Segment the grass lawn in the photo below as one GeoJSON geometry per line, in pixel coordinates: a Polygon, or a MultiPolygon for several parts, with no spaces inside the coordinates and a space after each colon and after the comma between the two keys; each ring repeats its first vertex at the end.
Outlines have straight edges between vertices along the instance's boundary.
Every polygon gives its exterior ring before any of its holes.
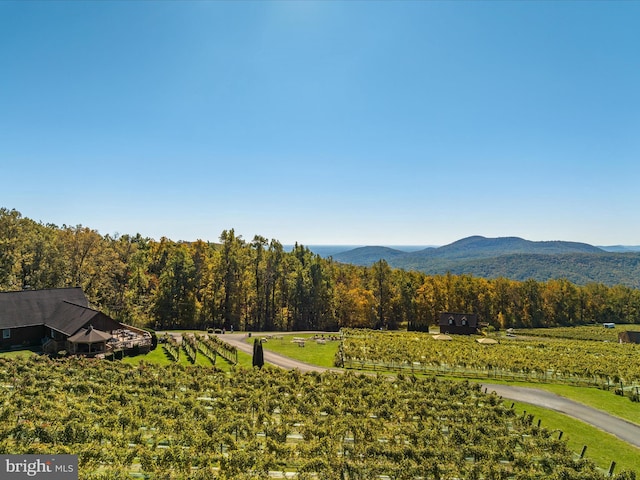
{"type": "MultiPolygon", "coordinates": [[[[164,365],[171,365],[175,363],[167,354],[160,344],[156,349],[149,353],[130,357],[126,357],[121,361],[128,364],[137,365],[142,361],[155,364],[164,365]]],[[[193,365],[205,367],[211,367],[213,366],[210,360],[202,354],[197,354],[196,363],[192,364],[189,360],[185,352],[181,351],[178,364],[188,366],[193,365]]],[[[223,358],[219,356],[216,359],[216,363],[215,367],[223,371],[229,372],[233,370],[233,365],[228,362],[223,358]]],[[[250,355],[239,352],[238,354],[239,366],[252,368],[252,360],[250,355]]]]}
{"type": "Polygon", "coordinates": [[[147,354],[142,354],[134,356],[126,356],[121,360],[123,363],[137,365],[142,361],[162,365],[169,365],[173,363],[171,359],[159,344],[158,347],[147,354]]]}
{"type": "MultiPolygon", "coordinates": [[[[318,343],[313,340],[314,334],[277,334],[282,336],[282,339],[268,339],[263,344],[263,349],[272,351],[279,354],[310,364],[328,368],[334,368],[334,360],[339,347],[339,341],[333,341],[327,340],[325,344],[318,343]],[[300,347],[297,343],[293,342],[294,338],[305,338],[304,347],[300,347]]],[[[266,336],[257,334],[255,338],[261,338],[266,336]]]]}
{"type": "Polygon", "coordinates": [[[14,358],[27,356],[39,354],[37,351],[28,349],[26,350],[19,350],[3,352],[0,352],[0,358],[14,358]]]}
{"type": "Polygon", "coordinates": [[[252,356],[248,354],[238,350],[238,364],[235,366],[228,362],[222,357],[218,356],[216,360],[216,368],[223,371],[228,372],[232,372],[236,368],[246,368],[250,369],[253,368],[252,361],[252,356]]]}
{"type": "MultiPolygon", "coordinates": [[[[175,363],[167,353],[161,344],[156,349],[147,354],[143,354],[134,356],[128,356],[121,360],[124,363],[136,365],[142,361],[162,365],[169,365],[175,363]]],[[[188,366],[193,365],[185,351],[181,349],[178,362],[177,363],[181,365],[188,366]]],[[[199,366],[210,367],[212,366],[211,362],[203,355],[197,355],[195,365],[199,366]]]]}
{"type": "MultiPolygon", "coordinates": [[[[579,455],[584,445],[588,446],[584,457],[591,460],[602,469],[608,471],[612,461],[616,461],[615,474],[625,470],[632,470],[640,475],[640,449],[634,447],[612,435],[606,433],[561,413],[524,403],[515,402],[515,410],[521,415],[524,411],[534,416],[534,425],[541,419],[541,427],[551,430],[558,430],[563,432],[563,440],[566,440],[572,451],[579,455]]],[[[504,401],[510,405],[508,400],[504,401]]]]}
{"type": "MultiPolygon", "coordinates": [[[[122,361],[125,363],[136,365],[142,361],[162,365],[170,365],[174,363],[170,356],[166,353],[160,343],[157,348],[149,353],[130,357],[125,357],[122,361]]],[[[252,368],[252,356],[238,350],[238,366],[244,368],[252,368]]],[[[216,363],[215,367],[226,372],[231,372],[235,367],[219,355],[216,359],[216,363]]],[[[196,357],[195,366],[212,367],[211,361],[200,353],[196,357]]],[[[194,365],[190,362],[186,353],[181,349],[178,363],[185,366],[194,365]]],[[[205,332],[199,331],[193,331],[191,332],[203,334],[205,332]]],[[[179,333],[188,333],[191,331],[180,331],[179,333]]]]}

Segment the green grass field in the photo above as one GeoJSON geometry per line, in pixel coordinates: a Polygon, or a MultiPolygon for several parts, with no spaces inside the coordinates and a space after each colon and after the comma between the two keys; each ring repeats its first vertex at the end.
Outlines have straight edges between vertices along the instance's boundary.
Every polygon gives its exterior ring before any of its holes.
{"type": "MultiPolygon", "coordinates": [[[[121,360],[125,363],[136,365],[142,361],[162,365],[168,365],[174,363],[170,356],[167,354],[160,343],[156,349],[147,354],[128,357],[121,360]]],[[[244,352],[238,351],[238,366],[244,368],[252,368],[252,357],[244,352]]],[[[231,372],[235,367],[223,358],[218,355],[215,366],[216,368],[226,372],[231,372]]],[[[198,354],[194,365],[206,367],[214,367],[209,359],[202,354],[198,354]]],[[[178,363],[187,366],[192,364],[184,351],[181,351],[178,363]]]]}
{"type": "MultiPolygon", "coordinates": [[[[570,449],[579,455],[586,444],[587,448],[585,458],[591,460],[602,469],[608,471],[612,461],[616,462],[615,473],[624,470],[632,470],[640,474],[640,449],[634,447],[612,435],[608,434],[588,425],[583,422],[554,411],[524,403],[514,402],[516,411],[521,414],[525,412],[534,416],[534,425],[541,419],[541,427],[551,430],[563,431],[563,439],[567,441],[570,449]]],[[[508,400],[504,402],[510,404],[508,400]]]]}
{"type": "Polygon", "coordinates": [[[31,350],[17,350],[15,351],[1,352],[0,354],[0,358],[13,358],[29,356],[39,354],[35,351],[31,350]]]}
{"type": "MultiPolygon", "coordinates": [[[[288,357],[307,363],[327,368],[334,368],[334,359],[339,347],[339,341],[335,341],[328,340],[323,344],[313,340],[314,334],[279,334],[275,336],[281,336],[281,339],[273,339],[266,338],[267,341],[263,343],[263,348],[288,357]],[[300,347],[297,343],[292,340],[295,338],[305,338],[304,347],[300,347]]],[[[265,336],[257,335],[257,339],[265,336]]]]}

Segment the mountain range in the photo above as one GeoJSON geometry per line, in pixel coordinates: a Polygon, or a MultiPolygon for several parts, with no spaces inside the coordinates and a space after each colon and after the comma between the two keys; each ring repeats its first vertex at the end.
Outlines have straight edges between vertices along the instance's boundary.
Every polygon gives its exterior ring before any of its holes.
{"type": "Polygon", "coordinates": [[[618,284],[640,289],[640,246],[620,246],[598,247],[584,243],[564,241],[531,241],[516,237],[487,238],[482,236],[471,236],[444,246],[408,251],[390,247],[378,246],[357,247],[329,255],[337,262],[369,266],[380,260],[385,260],[391,267],[419,271],[429,274],[467,274],[487,278],[503,277],[523,281],[529,279],[544,281],[557,278],[564,278],[576,284],[600,283],[611,286],[618,284]]]}

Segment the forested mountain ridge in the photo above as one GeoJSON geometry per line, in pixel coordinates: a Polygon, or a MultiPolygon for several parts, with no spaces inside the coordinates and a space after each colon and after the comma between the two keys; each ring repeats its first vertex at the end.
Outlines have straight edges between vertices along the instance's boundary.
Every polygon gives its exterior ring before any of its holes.
{"type": "Polygon", "coordinates": [[[483,257],[493,257],[508,254],[552,254],[575,253],[602,253],[601,249],[585,243],[562,241],[531,241],[516,237],[508,237],[488,238],[480,236],[471,236],[435,249],[426,249],[418,253],[424,256],[457,259],[463,259],[483,257]]]}
{"type": "Polygon", "coordinates": [[[379,247],[363,247],[334,255],[333,259],[339,262],[368,266],[380,260],[386,260],[392,267],[418,271],[428,274],[470,274],[486,278],[494,278],[503,277],[523,281],[529,279],[543,281],[559,278],[565,278],[577,284],[584,285],[592,282],[613,285],[621,284],[640,289],[640,252],[609,252],[598,247],[583,243],[564,241],[549,241],[535,242],[516,237],[486,238],[481,236],[472,236],[438,248],[429,248],[415,252],[390,251],[379,247]]]}
{"type": "Polygon", "coordinates": [[[603,250],[609,252],[623,253],[634,252],[640,252],[640,245],[615,245],[611,246],[598,246],[603,250]]]}
{"type": "Polygon", "coordinates": [[[518,281],[502,276],[491,280],[467,274],[430,274],[392,267],[383,259],[367,267],[340,263],[313,253],[309,248],[297,244],[288,252],[278,240],[256,235],[248,242],[232,230],[222,231],[218,242],[176,242],[163,237],[159,241],[138,235],[102,235],[88,227],[44,224],[25,218],[17,211],[0,208],[0,291],[52,288],[81,287],[94,307],[124,323],[163,329],[223,327],[252,331],[297,330],[335,330],[341,327],[394,328],[405,326],[413,330],[424,330],[438,322],[440,311],[477,312],[480,321],[502,328],[572,325],[598,322],[640,323],[640,290],[620,284],[610,287],[599,282],[578,286],[563,277],[546,281],[533,280],[518,281]]]}
{"type": "MultiPolygon", "coordinates": [[[[622,253],[582,254],[554,254],[550,255],[536,254],[523,254],[505,255],[493,258],[471,260],[450,265],[448,269],[452,274],[468,274],[485,278],[495,278],[502,277],[522,281],[529,279],[540,281],[546,281],[551,279],[564,278],[578,285],[586,285],[590,283],[600,283],[611,286],[616,285],[624,285],[634,288],[640,288],[640,253],[622,253]]],[[[424,268],[420,270],[428,274],[437,274],[442,272],[437,268],[424,268]]]]}
{"type": "Polygon", "coordinates": [[[355,263],[349,260],[353,257],[360,258],[371,263],[381,259],[374,256],[388,254],[392,258],[408,258],[412,259],[429,258],[435,258],[453,260],[461,260],[498,257],[502,255],[519,254],[554,254],[577,253],[604,253],[602,249],[585,243],[562,241],[531,241],[516,237],[508,237],[488,238],[481,236],[471,236],[443,246],[434,248],[426,248],[422,250],[411,252],[403,252],[399,250],[382,247],[364,247],[342,252],[332,256],[337,261],[343,261],[347,263],[355,263]],[[363,252],[368,253],[369,258],[364,257],[363,252]]]}
{"type": "Polygon", "coordinates": [[[409,253],[393,248],[381,246],[367,246],[365,247],[359,247],[340,253],[332,255],[332,258],[343,263],[350,263],[356,265],[363,265],[367,266],[372,264],[381,259],[391,262],[392,260],[404,257],[409,255],[409,253]]]}

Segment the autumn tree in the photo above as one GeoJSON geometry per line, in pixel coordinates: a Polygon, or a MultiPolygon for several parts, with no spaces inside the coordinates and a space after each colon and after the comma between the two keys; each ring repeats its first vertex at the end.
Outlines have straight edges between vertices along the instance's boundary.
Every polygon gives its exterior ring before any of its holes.
{"type": "Polygon", "coordinates": [[[195,267],[186,245],[180,244],[169,256],[166,267],[161,274],[157,291],[155,295],[154,308],[155,317],[161,328],[194,328],[194,321],[196,317],[196,308],[194,284],[195,267]]]}
{"type": "Polygon", "coordinates": [[[610,286],[594,283],[578,286],[565,279],[516,281],[504,278],[488,279],[464,275],[428,275],[419,272],[393,269],[383,259],[368,267],[341,264],[314,254],[308,248],[297,244],[288,252],[280,242],[257,235],[248,244],[232,230],[222,231],[219,243],[197,242],[176,242],[163,237],[158,241],[136,235],[102,235],[88,227],[44,224],[25,218],[18,211],[0,208],[0,290],[82,287],[92,306],[123,322],[139,326],[156,324],[176,327],[203,328],[210,326],[252,330],[333,329],[346,326],[362,326],[393,329],[405,325],[412,330],[425,330],[438,323],[439,312],[458,311],[477,313],[480,320],[499,328],[556,326],[598,322],[636,323],[640,317],[640,290],[620,285],[610,286]]]}
{"type": "Polygon", "coordinates": [[[376,307],[377,317],[375,325],[375,329],[383,328],[387,329],[389,326],[389,322],[391,315],[391,302],[392,296],[391,273],[391,269],[385,260],[381,259],[373,264],[372,269],[373,273],[372,278],[373,282],[372,289],[376,303],[376,307]]]}
{"type": "Polygon", "coordinates": [[[251,244],[252,254],[252,282],[254,288],[252,305],[250,307],[250,330],[260,330],[264,328],[266,324],[267,308],[268,302],[267,281],[267,266],[265,256],[265,248],[268,244],[267,239],[259,235],[255,235],[251,244]]]}
{"type": "Polygon", "coordinates": [[[236,236],[234,230],[223,231],[220,237],[220,241],[222,244],[220,252],[221,256],[218,266],[220,270],[223,290],[222,306],[221,307],[224,327],[229,329],[233,326],[236,329],[242,329],[246,328],[245,318],[243,315],[244,299],[246,255],[244,251],[245,243],[241,236],[236,236]]]}

